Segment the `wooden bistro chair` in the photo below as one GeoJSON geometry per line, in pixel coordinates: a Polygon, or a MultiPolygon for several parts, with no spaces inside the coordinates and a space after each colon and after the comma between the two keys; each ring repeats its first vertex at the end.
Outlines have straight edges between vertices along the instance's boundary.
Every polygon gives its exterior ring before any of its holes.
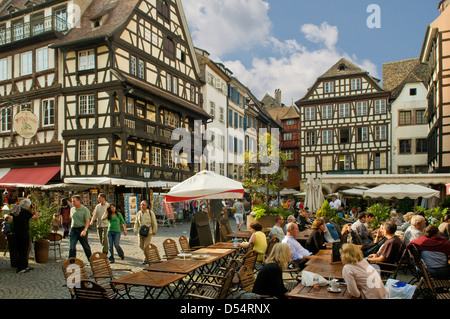
{"type": "Polygon", "coordinates": [[[144,251],[148,264],[159,263],[163,262],[162,261],[158,248],[153,244],[150,243],[145,249],[144,251]]]}
{"type": "Polygon", "coordinates": [[[202,248],[204,248],[204,246],[199,246],[191,247],[188,240],[185,236],[181,235],[179,238],[179,242],[181,249],[182,252],[185,253],[190,253],[195,250],[202,248]]]}
{"type": "Polygon", "coordinates": [[[275,245],[275,244],[279,243],[279,238],[275,237],[272,237],[268,242],[267,248],[265,253],[264,256],[264,262],[268,258],[272,250],[275,245]]]}
{"type": "Polygon", "coordinates": [[[110,281],[115,279],[108,259],[106,254],[100,252],[96,252],[91,255],[90,259],[89,259],[93,275],[95,282],[101,285],[110,293],[117,294],[118,297],[123,298],[126,290],[124,285],[111,285],[110,281]]]}
{"type": "Polygon", "coordinates": [[[163,246],[165,253],[165,258],[170,259],[176,258],[179,253],[179,251],[176,243],[175,240],[169,238],[165,240],[164,239],[163,246]]]}
{"type": "Polygon", "coordinates": [[[61,248],[62,236],[61,234],[52,232],[52,233],[49,234],[47,238],[50,242],[50,249],[54,251],[55,262],[57,258],[56,255],[56,251],[58,247],[59,252],[59,256],[61,259],[61,248]]]}
{"type": "Polygon", "coordinates": [[[75,294],[75,299],[113,299],[117,296],[114,294],[109,293],[104,287],[95,282],[88,280],[81,280],[80,286],[74,288],[75,294]]]}
{"type": "Polygon", "coordinates": [[[222,279],[219,284],[209,283],[208,282],[196,283],[195,288],[192,292],[187,295],[187,298],[198,299],[226,299],[229,293],[230,288],[234,276],[236,271],[236,267],[233,263],[227,271],[222,279]]]}
{"type": "Polygon", "coordinates": [[[66,280],[66,285],[69,289],[72,299],[75,298],[75,293],[73,288],[69,287],[77,284],[77,281],[84,280],[88,280],[89,278],[84,264],[82,260],[75,258],[68,258],[62,266],[63,273],[66,280]]]}

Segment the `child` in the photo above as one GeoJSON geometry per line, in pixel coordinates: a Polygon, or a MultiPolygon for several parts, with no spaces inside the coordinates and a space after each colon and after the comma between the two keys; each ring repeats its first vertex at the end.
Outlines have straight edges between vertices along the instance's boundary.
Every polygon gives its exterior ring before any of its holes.
{"type": "Polygon", "coordinates": [[[58,232],[58,231],[61,226],[60,218],[58,214],[56,213],[53,214],[53,218],[51,224],[51,225],[53,229],[53,232],[58,232]]]}
{"type": "Polygon", "coordinates": [[[4,222],[2,224],[2,232],[6,237],[11,231],[10,224],[12,221],[12,216],[6,214],[4,222]]]}

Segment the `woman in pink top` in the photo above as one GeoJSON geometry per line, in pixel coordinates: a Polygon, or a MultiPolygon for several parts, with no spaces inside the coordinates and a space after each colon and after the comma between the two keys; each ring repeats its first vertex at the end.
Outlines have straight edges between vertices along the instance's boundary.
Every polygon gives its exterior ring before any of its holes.
{"type": "Polygon", "coordinates": [[[387,297],[388,293],[382,281],[380,276],[373,266],[368,263],[363,257],[363,253],[359,247],[353,244],[344,244],[340,251],[341,255],[341,259],[344,265],[342,272],[349,293],[352,297],[366,299],[383,299],[387,297]]]}

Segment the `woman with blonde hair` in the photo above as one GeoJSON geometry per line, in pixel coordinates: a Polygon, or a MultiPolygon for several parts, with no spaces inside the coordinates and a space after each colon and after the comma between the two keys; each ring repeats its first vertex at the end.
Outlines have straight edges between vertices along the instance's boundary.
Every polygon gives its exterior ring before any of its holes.
{"type": "Polygon", "coordinates": [[[347,285],[348,292],[352,297],[364,299],[383,299],[387,297],[388,293],[383,283],[379,274],[372,265],[369,264],[363,257],[362,250],[357,245],[351,244],[344,244],[340,250],[342,262],[344,266],[342,271],[343,277],[347,285]]]}
{"type": "Polygon", "coordinates": [[[283,283],[283,270],[285,270],[291,260],[291,252],[288,244],[282,243],[276,243],[274,246],[263,268],[259,272],[254,285],[252,292],[261,295],[266,295],[273,296],[279,299],[286,299],[286,293],[288,292],[283,283]]]}

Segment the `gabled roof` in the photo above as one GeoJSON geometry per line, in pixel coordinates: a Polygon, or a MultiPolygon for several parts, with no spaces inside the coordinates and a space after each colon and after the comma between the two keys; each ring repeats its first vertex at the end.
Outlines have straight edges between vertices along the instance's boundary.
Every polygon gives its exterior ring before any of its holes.
{"type": "Polygon", "coordinates": [[[342,76],[357,75],[364,74],[368,74],[368,72],[358,67],[344,58],[342,58],[326,72],[322,75],[317,78],[321,79],[342,76]]]}
{"type": "Polygon", "coordinates": [[[428,69],[427,65],[421,64],[419,58],[414,58],[412,59],[402,60],[383,64],[383,87],[387,90],[391,91],[391,99],[396,99],[400,94],[406,84],[409,83],[425,82],[427,77],[428,69]]]}
{"type": "Polygon", "coordinates": [[[53,46],[58,47],[66,45],[75,44],[81,41],[86,41],[99,38],[112,36],[113,34],[127,22],[132,12],[140,0],[92,0],[92,1],[82,16],[80,22],[80,28],[76,27],[69,31],[67,35],[66,35],[53,46]],[[99,27],[93,27],[93,21],[106,14],[108,15],[99,27]]]}
{"type": "Polygon", "coordinates": [[[299,115],[295,106],[291,106],[286,109],[288,109],[287,111],[281,119],[282,120],[288,119],[299,118],[299,115]]]}

